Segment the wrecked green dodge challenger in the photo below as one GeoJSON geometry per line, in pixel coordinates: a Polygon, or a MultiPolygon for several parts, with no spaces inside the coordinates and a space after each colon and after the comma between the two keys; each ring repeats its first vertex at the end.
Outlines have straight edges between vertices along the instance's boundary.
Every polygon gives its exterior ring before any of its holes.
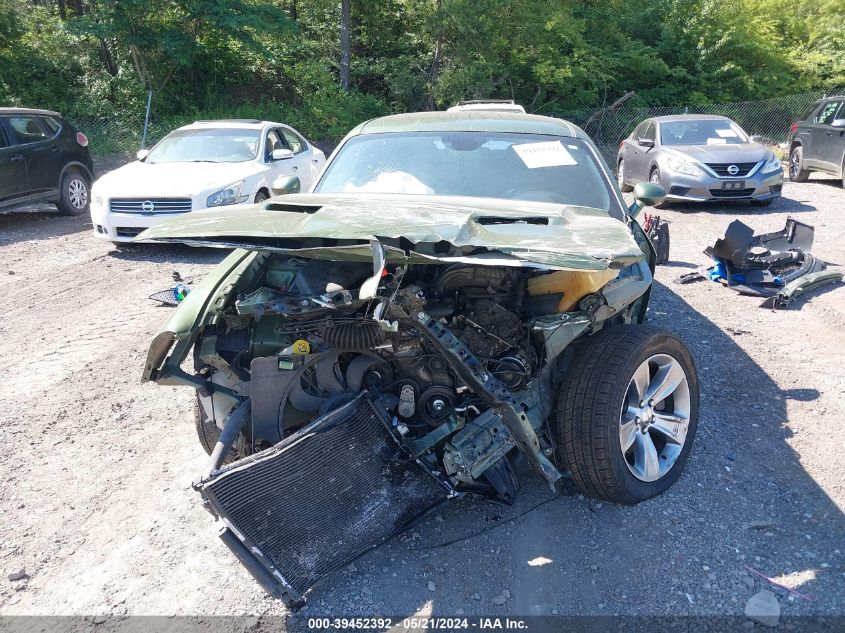
{"type": "Polygon", "coordinates": [[[635,503],[661,493],[678,478],[693,442],[698,420],[699,390],[694,362],[685,346],[672,333],[644,324],[654,265],[653,247],[633,217],[642,206],[658,202],[663,190],[649,182],[638,186],[636,202],[628,209],[604,161],[583,131],[561,120],[515,113],[459,112],[389,116],[359,125],[340,144],[311,193],[299,193],[296,178],[282,178],[273,185],[278,195],[262,203],[187,214],[145,231],[139,239],[235,249],[186,299],[151,343],[143,378],[160,384],[193,386],[197,393],[197,431],[211,461],[194,485],[218,523],[221,538],[268,592],[295,606],[317,580],[383,541],[444,500],[466,494],[483,495],[509,504],[518,492],[521,467],[528,467],[554,488],[574,487],[588,495],[620,503],[635,503]]]}

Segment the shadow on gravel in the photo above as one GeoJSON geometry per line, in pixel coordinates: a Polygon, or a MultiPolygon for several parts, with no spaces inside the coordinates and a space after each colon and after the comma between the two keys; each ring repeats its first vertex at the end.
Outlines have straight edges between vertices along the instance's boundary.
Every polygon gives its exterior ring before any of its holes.
{"type": "Polygon", "coordinates": [[[91,229],[90,217],[86,215],[76,216],[65,216],[60,214],[54,205],[39,204],[9,211],[0,212],[0,246],[24,241],[37,240],[47,240],[55,237],[72,234],[91,229]]]}
{"type": "MultiPolygon", "coordinates": [[[[796,376],[796,384],[783,391],[743,348],[756,339],[730,335],[692,308],[668,286],[654,283],[651,323],[674,330],[687,342],[697,362],[702,392],[701,417],[694,451],[680,480],[664,494],[636,506],[619,506],[577,496],[552,498],[547,487],[531,475],[522,478],[522,489],[514,507],[498,507],[472,498],[446,504],[438,514],[364,557],[352,567],[324,579],[311,593],[306,614],[294,614],[288,622],[290,631],[307,630],[307,618],[323,615],[501,615],[558,614],[565,615],[736,615],[739,627],[746,601],[762,588],[776,592],[784,616],[843,613],[841,571],[835,563],[845,525],[843,514],[801,464],[799,455],[785,441],[791,434],[787,400],[811,401],[819,397],[811,375],[796,376]],[[777,588],[759,574],[789,585],[813,601],[777,588]]],[[[779,334],[773,332],[773,345],[781,344],[779,334]]]]}
{"type": "Polygon", "coordinates": [[[787,197],[782,197],[775,200],[771,205],[766,207],[754,206],[747,202],[735,202],[715,201],[700,203],[671,203],[667,208],[680,213],[697,212],[703,211],[718,215],[734,215],[738,217],[760,215],[787,211],[791,213],[813,212],[817,210],[815,206],[787,197]]]}

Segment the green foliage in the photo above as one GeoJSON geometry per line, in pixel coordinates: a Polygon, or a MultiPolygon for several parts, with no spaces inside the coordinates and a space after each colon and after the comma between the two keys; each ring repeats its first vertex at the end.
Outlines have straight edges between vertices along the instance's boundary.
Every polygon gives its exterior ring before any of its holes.
{"type": "Polygon", "coordinates": [[[285,120],[315,139],[336,139],[361,120],[386,113],[447,106],[462,98],[512,98],[538,113],[586,111],[608,104],[631,90],[637,94],[629,105],[694,106],[765,98],[845,83],[845,0],[581,0],[575,3],[544,0],[351,0],[351,90],[343,91],[338,83],[340,2],[334,0],[66,0],[0,0],[0,103],[55,108],[98,129],[108,123],[108,137],[91,142],[95,149],[138,146],[147,90],[153,90],[151,138],[189,119],[232,116],[285,120]]]}

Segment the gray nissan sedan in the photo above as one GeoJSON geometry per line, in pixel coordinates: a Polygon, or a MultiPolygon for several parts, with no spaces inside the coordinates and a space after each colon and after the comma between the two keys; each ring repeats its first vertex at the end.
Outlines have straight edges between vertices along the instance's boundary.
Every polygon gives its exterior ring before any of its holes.
{"type": "Polygon", "coordinates": [[[637,182],[648,181],[661,184],[666,191],[668,200],[698,201],[719,200],[749,200],[753,205],[766,206],[781,194],[783,171],[779,158],[771,151],[751,138],[734,122],[726,117],[703,115],[677,115],[645,119],[620,145],[617,160],[617,170],[619,185],[622,191],[630,191],[637,182]]]}

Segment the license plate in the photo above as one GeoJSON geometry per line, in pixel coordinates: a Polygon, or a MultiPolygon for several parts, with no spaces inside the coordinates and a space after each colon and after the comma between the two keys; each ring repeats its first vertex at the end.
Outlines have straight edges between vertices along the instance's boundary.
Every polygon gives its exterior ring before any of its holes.
{"type": "Polygon", "coordinates": [[[745,188],[744,181],[725,181],[722,185],[722,190],[741,190],[745,188]]]}

